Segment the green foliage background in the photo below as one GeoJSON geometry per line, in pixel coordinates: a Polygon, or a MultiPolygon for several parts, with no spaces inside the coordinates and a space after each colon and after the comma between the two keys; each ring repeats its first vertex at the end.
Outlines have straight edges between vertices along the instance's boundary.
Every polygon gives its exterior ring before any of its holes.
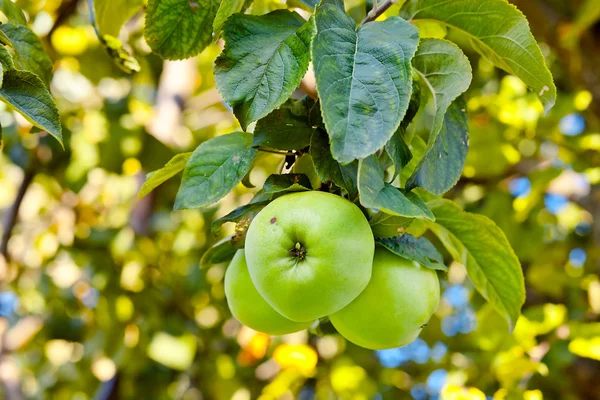
{"type": "MultiPolygon", "coordinates": [[[[470,145],[466,167],[458,184],[446,195],[469,211],[489,216],[503,229],[521,262],[526,278],[527,300],[512,335],[506,324],[474,290],[461,265],[451,263],[441,306],[417,343],[405,350],[376,353],[348,344],[326,323],[322,331],[272,338],[248,330],[231,318],[223,295],[224,264],[201,266],[205,250],[218,240],[210,232],[211,221],[250,201],[255,190],[241,185],[217,205],[204,210],[172,211],[179,184],[178,179],[169,180],[142,200],[136,197],[147,173],[165,165],[177,153],[193,151],[202,141],[241,128],[215,88],[212,67],[222,48],[214,42],[200,56],[184,62],[163,62],[143,40],[143,15],[124,8],[124,15],[133,15],[119,35],[142,67],[132,76],[117,67],[94,33],[85,1],[18,0],[35,32],[40,35],[55,68],[51,88],[61,114],[65,152],[51,136],[30,135],[31,125],[3,107],[0,115],[4,144],[0,159],[0,215],[7,218],[23,181],[29,182],[8,247],[8,258],[0,257],[0,379],[4,398],[97,399],[119,398],[176,399],[332,398],[363,399],[431,398],[450,399],[600,399],[600,129],[600,70],[599,7],[593,0],[566,2],[555,0],[513,1],[527,16],[559,89],[557,103],[547,117],[535,93],[528,93],[522,81],[493,67],[465,43],[465,51],[473,66],[473,83],[465,97],[469,113],[470,145]],[[582,120],[586,122],[582,134],[566,135],[582,120]]],[[[434,109],[424,109],[410,129],[412,152],[423,152],[434,109]]],[[[261,153],[247,181],[260,187],[270,171],[283,162],[283,156],[261,153]]],[[[462,37],[442,26],[420,22],[418,28],[432,37],[462,37]]],[[[255,0],[249,12],[259,14],[287,5],[278,0],[255,0]]],[[[355,20],[365,18],[365,1],[345,2],[355,20]]],[[[98,22],[116,35],[111,19],[99,13],[98,22]]],[[[226,223],[220,237],[236,233],[226,223]]]]}

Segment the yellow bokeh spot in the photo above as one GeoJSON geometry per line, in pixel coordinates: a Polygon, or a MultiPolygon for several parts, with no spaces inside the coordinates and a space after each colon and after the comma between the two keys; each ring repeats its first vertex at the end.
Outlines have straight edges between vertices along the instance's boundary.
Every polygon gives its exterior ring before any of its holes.
{"type": "Polygon", "coordinates": [[[600,151],[600,133],[595,133],[584,136],[580,139],[579,144],[583,149],[590,150],[595,150],[600,151]]]}
{"type": "Polygon", "coordinates": [[[333,389],[337,392],[352,391],[358,389],[367,376],[366,371],[359,366],[353,365],[345,365],[334,369],[331,374],[331,382],[333,389]]]}
{"type": "Polygon", "coordinates": [[[316,351],[312,348],[303,344],[282,344],[275,349],[273,356],[274,360],[283,368],[294,368],[306,375],[310,375],[315,369],[318,359],[316,351]]]}
{"type": "Polygon", "coordinates": [[[577,338],[571,341],[568,347],[569,351],[576,355],[597,360],[600,360],[600,337],[594,337],[589,339],[581,338],[577,338]]]}
{"type": "Polygon", "coordinates": [[[109,380],[115,375],[116,371],[116,366],[114,362],[110,359],[105,357],[101,357],[93,362],[92,367],[92,372],[99,380],[104,382],[109,380]]]}
{"type": "Polygon", "coordinates": [[[591,103],[593,98],[591,92],[587,91],[588,90],[584,90],[579,92],[578,92],[574,99],[574,104],[576,109],[580,111],[582,111],[588,108],[591,103]]]}
{"type": "Polygon", "coordinates": [[[529,391],[525,391],[523,395],[524,400],[543,400],[543,395],[541,391],[539,390],[527,390],[529,391]]]}
{"type": "Polygon", "coordinates": [[[71,27],[63,25],[56,29],[52,36],[51,41],[53,46],[56,50],[58,52],[65,55],[69,55],[73,56],[82,54],[88,47],[88,39],[87,34],[84,28],[71,27]]]}
{"type": "Polygon", "coordinates": [[[440,400],[486,400],[485,394],[476,388],[464,388],[459,386],[453,385],[447,385],[440,394],[440,400]]]}
{"type": "Polygon", "coordinates": [[[123,171],[125,175],[130,175],[128,176],[134,175],[139,172],[142,168],[141,164],[138,159],[132,158],[127,158],[123,163],[123,171]]]}

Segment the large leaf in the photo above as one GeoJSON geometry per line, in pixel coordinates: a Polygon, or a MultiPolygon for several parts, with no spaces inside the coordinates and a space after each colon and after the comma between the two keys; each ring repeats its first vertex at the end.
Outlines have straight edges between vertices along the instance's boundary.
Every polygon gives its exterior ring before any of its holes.
{"type": "Polygon", "coordinates": [[[40,78],[31,72],[11,69],[4,71],[2,86],[0,89],[0,99],[7,103],[35,126],[46,131],[57,139],[62,145],[62,129],[60,121],[59,113],[53,98],[40,78]]]}
{"type": "Polygon", "coordinates": [[[450,105],[445,116],[442,128],[435,141],[432,148],[428,151],[412,176],[407,182],[406,187],[410,189],[418,186],[435,195],[442,195],[450,189],[458,182],[465,164],[468,148],[468,124],[465,99],[460,97],[450,105]]]}
{"type": "Polygon", "coordinates": [[[378,209],[386,213],[397,216],[416,218],[423,218],[433,220],[434,217],[417,195],[413,193],[406,195],[397,188],[384,181],[384,172],[380,164],[378,159],[374,154],[368,157],[359,161],[358,176],[358,188],[360,196],[360,202],[365,207],[378,209]]]}
{"type": "Polygon", "coordinates": [[[214,221],[211,225],[211,232],[214,236],[218,236],[219,233],[223,224],[232,222],[237,223],[244,219],[248,219],[250,220],[268,204],[268,201],[261,201],[263,202],[250,203],[243,206],[237,208],[228,214],[214,221]]]}
{"type": "Polygon", "coordinates": [[[464,265],[468,275],[481,295],[501,314],[507,318],[509,325],[513,329],[520,314],[520,310],[525,300],[525,290],[523,273],[518,259],[503,232],[487,217],[462,211],[458,206],[449,200],[439,199],[428,203],[436,218],[435,223],[429,223],[430,227],[456,261],[464,265]]]}
{"type": "Polygon", "coordinates": [[[438,270],[447,271],[447,268],[444,264],[442,256],[432,243],[426,237],[421,237],[417,238],[409,234],[404,234],[389,238],[375,238],[376,242],[398,256],[415,261],[431,269],[438,270]]]}
{"type": "Polygon", "coordinates": [[[309,124],[308,109],[310,105],[307,100],[288,100],[286,103],[257,122],[254,132],[253,145],[261,145],[283,150],[299,150],[308,147],[310,144],[311,137],[315,129],[309,124]]]}
{"type": "Polygon", "coordinates": [[[161,169],[148,173],[146,179],[139,192],[138,197],[141,198],[148,194],[157,187],[184,169],[188,160],[191,157],[192,153],[180,153],[175,156],[161,169]]]}
{"type": "Polygon", "coordinates": [[[312,188],[309,178],[304,174],[273,174],[268,177],[263,186],[264,193],[268,194],[272,194],[284,192],[301,191],[311,190],[312,188]]]}
{"type": "Polygon", "coordinates": [[[356,161],[346,165],[342,165],[333,159],[330,149],[329,139],[327,134],[322,129],[316,129],[311,139],[310,152],[316,172],[320,179],[324,182],[331,181],[346,191],[351,200],[355,199],[358,194],[357,180],[358,174],[358,162],[356,161]]]}
{"type": "Polygon", "coordinates": [[[101,33],[110,35],[117,38],[123,24],[131,18],[136,12],[140,10],[145,1],[142,0],[94,0],[94,7],[97,26],[101,33]]]}
{"type": "Polygon", "coordinates": [[[354,20],[345,13],[343,0],[323,0],[315,15],[317,33],[313,42],[312,51],[316,80],[325,125],[330,136],[333,157],[343,164],[368,156],[385,145],[398,127],[408,107],[412,84],[410,62],[418,45],[418,30],[400,17],[391,17],[381,22],[371,22],[355,28],[354,20]]]}
{"type": "Polygon", "coordinates": [[[216,202],[229,193],[242,179],[250,169],[256,152],[251,146],[252,135],[246,133],[236,132],[216,137],[205,142],[198,146],[189,159],[184,170],[181,186],[177,195],[174,209],[201,208],[216,202]]]}
{"type": "Polygon", "coordinates": [[[42,43],[38,36],[26,26],[10,24],[1,24],[0,29],[9,39],[11,44],[15,51],[15,63],[22,69],[27,70],[39,76],[46,86],[49,86],[52,75],[52,63],[46,52],[42,43]]]}
{"type": "Polygon", "coordinates": [[[10,23],[18,24],[23,25],[27,25],[27,21],[23,12],[12,0],[0,0],[0,10],[7,18],[10,23]]]}
{"type": "Polygon", "coordinates": [[[440,39],[423,39],[413,60],[413,65],[421,80],[430,91],[435,113],[430,134],[426,153],[432,149],[443,124],[446,111],[452,102],[469,87],[472,77],[470,63],[460,48],[450,42],[440,39]]]}
{"type": "Polygon", "coordinates": [[[151,49],[163,58],[174,60],[188,58],[196,55],[211,43],[213,22],[219,6],[220,0],[149,0],[146,15],[145,37],[151,49]]]}
{"type": "Polygon", "coordinates": [[[297,13],[284,10],[278,10],[265,15],[258,16],[239,14],[232,15],[225,24],[223,31],[225,46],[223,53],[217,58],[215,65],[215,78],[217,87],[225,100],[231,105],[244,131],[250,123],[267,115],[274,109],[284,103],[298,86],[308,67],[310,59],[309,47],[314,33],[314,25],[312,20],[306,21],[297,13]]]}
{"type": "Polygon", "coordinates": [[[224,25],[227,19],[232,15],[241,12],[250,5],[252,0],[227,0],[221,2],[213,23],[213,29],[215,38],[219,38],[224,25]]]}
{"type": "Polygon", "coordinates": [[[437,20],[468,35],[472,42],[475,49],[499,68],[517,76],[538,95],[547,113],[553,106],[556,99],[556,89],[550,72],[546,66],[544,58],[538,45],[530,31],[528,23],[523,14],[513,5],[504,0],[408,0],[402,8],[401,15],[408,20],[437,20]]]}

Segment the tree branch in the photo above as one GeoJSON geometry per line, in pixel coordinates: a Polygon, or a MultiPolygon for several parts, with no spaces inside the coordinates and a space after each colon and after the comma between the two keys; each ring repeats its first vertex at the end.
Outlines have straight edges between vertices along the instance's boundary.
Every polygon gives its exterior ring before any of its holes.
{"type": "Polygon", "coordinates": [[[361,25],[375,20],[380,16],[395,3],[398,1],[396,0],[384,0],[382,4],[380,5],[374,5],[373,9],[368,13],[361,23],[361,25]]]}
{"type": "Polygon", "coordinates": [[[26,192],[35,175],[35,171],[28,169],[25,174],[17,193],[16,197],[6,216],[3,226],[3,232],[0,244],[0,252],[4,257],[9,262],[8,245],[9,240],[18,217],[18,213],[26,192]]]}

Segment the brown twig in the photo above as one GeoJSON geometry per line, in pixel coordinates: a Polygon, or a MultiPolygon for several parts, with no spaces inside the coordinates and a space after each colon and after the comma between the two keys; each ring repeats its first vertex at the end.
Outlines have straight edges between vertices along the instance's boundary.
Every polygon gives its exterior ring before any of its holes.
{"type": "Polygon", "coordinates": [[[368,13],[361,23],[361,25],[375,20],[391,7],[396,1],[394,0],[384,0],[382,4],[380,5],[374,5],[373,9],[368,13]]]}
{"type": "Polygon", "coordinates": [[[35,172],[29,168],[25,173],[25,174],[17,193],[16,197],[6,216],[3,226],[3,232],[0,244],[0,253],[4,256],[7,261],[9,261],[8,247],[8,243],[17,220],[20,207],[27,190],[35,176],[35,172]]]}

